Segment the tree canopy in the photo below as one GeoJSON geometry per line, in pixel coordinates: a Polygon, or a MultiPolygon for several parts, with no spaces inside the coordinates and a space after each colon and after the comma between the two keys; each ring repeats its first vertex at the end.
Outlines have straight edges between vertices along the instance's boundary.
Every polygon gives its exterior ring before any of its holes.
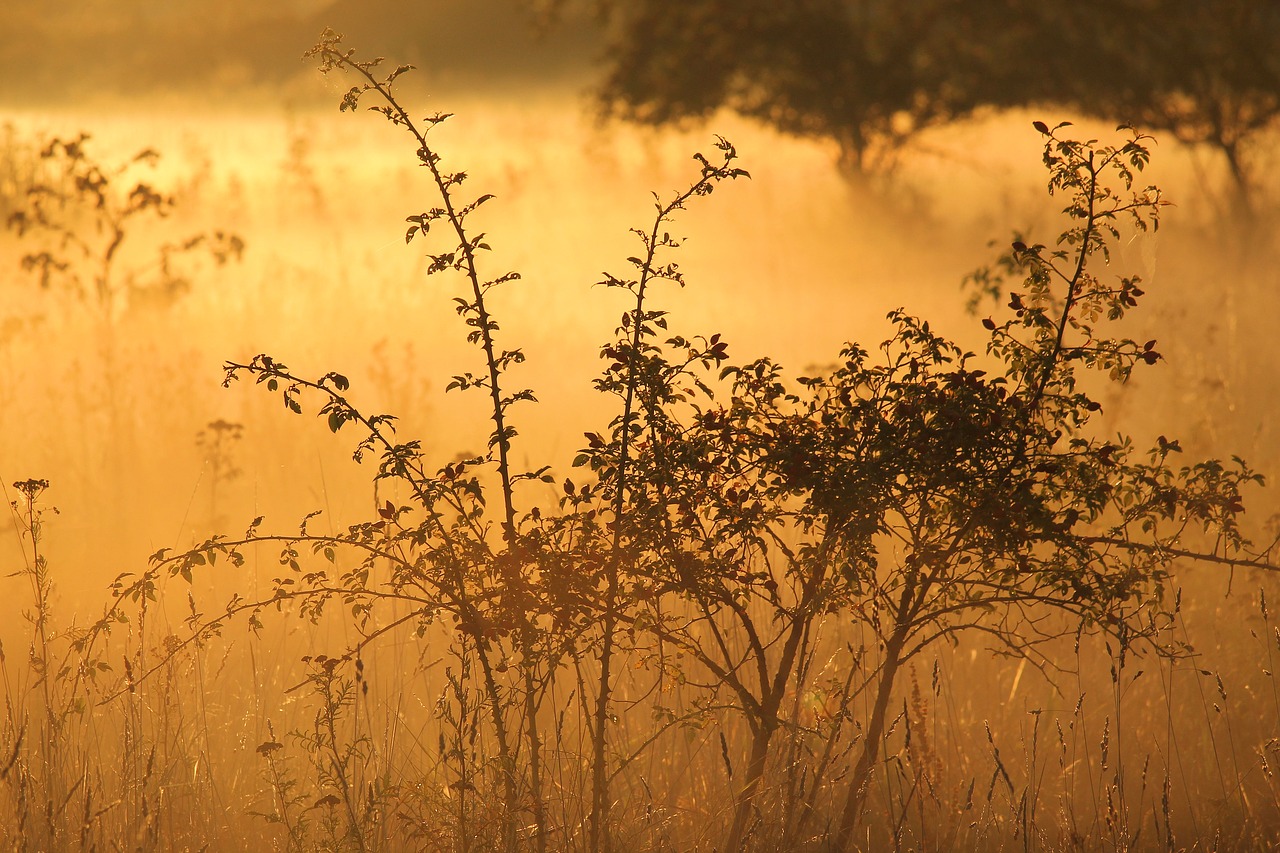
{"type": "Polygon", "coordinates": [[[1247,204],[1249,146],[1280,115],[1280,7],[1265,0],[1232,0],[1211,4],[1174,0],[1085,0],[1071,3],[1030,0],[920,0],[910,3],[882,0],[691,0],[676,5],[659,0],[597,0],[611,32],[598,96],[607,113],[647,123],[665,123],[703,117],[722,107],[760,119],[784,131],[834,140],[842,165],[853,174],[889,171],[901,149],[922,131],[988,110],[1051,105],[1171,134],[1186,143],[1207,145],[1221,152],[1247,204]]]}
{"type": "Polygon", "coordinates": [[[1237,202],[1246,212],[1251,208],[1256,172],[1250,156],[1257,140],[1278,125],[1280,105],[1280,5],[1264,0],[1229,0],[1209,4],[1172,0],[1127,0],[1114,4],[1090,0],[1088,15],[1047,5],[1054,15],[1045,32],[1063,32],[1067,49],[1058,58],[1057,84],[1047,86],[1041,100],[1064,102],[1090,114],[1127,122],[1170,134],[1186,144],[1206,146],[1222,155],[1237,192],[1237,202]],[[1079,64],[1065,61],[1064,57],[1081,57],[1079,64]]]}

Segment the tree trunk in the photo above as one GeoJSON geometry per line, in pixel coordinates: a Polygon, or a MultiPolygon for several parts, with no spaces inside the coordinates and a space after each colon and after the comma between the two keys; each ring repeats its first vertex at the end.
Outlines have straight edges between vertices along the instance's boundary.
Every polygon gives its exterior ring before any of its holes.
{"type": "Polygon", "coordinates": [[[876,698],[863,740],[863,746],[852,776],[852,781],[841,816],[833,849],[837,853],[844,853],[850,849],[853,833],[860,818],[875,765],[879,757],[880,746],[897,672],[901,664],[901,657],[906,639],[906,630],[902,627],[897,627],[887,644],[876,698]]]}
{"type": "Polygon", "coordinates": [[[1252,224],[1256,218],[1254,206],[1252,181],[1238,141],[1220,141],[1219,145],[1226,161],[1232,182],[1232,213],[1248,224],[1252,224]]]}
{"type": "Polygon", "coordinates": [[[766,719],[754,730],[752,747],[744,782],[736,797],[734,819],[725,849],[725,853],[739,853],[745,842],[752,804],[765,770],[770,742],[776,729],[776,719],[766,719]]]}

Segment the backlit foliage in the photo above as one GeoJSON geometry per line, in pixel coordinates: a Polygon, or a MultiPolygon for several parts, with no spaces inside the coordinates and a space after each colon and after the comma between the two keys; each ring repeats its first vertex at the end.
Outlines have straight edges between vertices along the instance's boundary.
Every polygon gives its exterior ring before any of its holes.
{"type": "MultiPolygon", "coordinates": [[[[1144,297],[1141,281],[1110,274],[1107,253],[1127,232],[1158,228],[1163,200],[1138,180],[1148,160],[1148,137],[1121,127],[1117,143],[1075,139],[1069,127],[1038,124],[1051,193],[1062,207],[1063,228],[1053,245],[1017,241],[980,280],[998,299],[983,352],[969,352],[905,310],[891,311],[889,339],[874,349],[846,343],[829,369],[794,379],[769,358],[737,363],[721,335],[680,335],[658,301],[664,288],[686,286],[672,223],[686,206],[747,175],[727,139],[695,158],[689,182],[672,196],[655,195],[652,224],[635,231],[639,250],[601,283],[627,296],[628,307],[603,347],[596,387],[615,407],[609,422],[568,427],[584,439],[569,471],[519,466],[517,414],[537,399],[513,379],[524,353],[503,343],[491,296],[496,289],[521,286],[517,273],[486,271],[490,239],[473,224],[492,197],[465,192],[466,172],[448,170],[430,135],[448,115],[414,119],[393,91],[404,65],[385,76],[328,31],[309,53],[324,73],[353,75],[340,109],[371,108],[408,135],[438,197],[407,218],[406,242],[431,239],[429,270],[460,283],[455,307],[480,366],[451,378],[450,390],[483,398],[489,421],[483,453],[438,464],[387,415],[361,412],[343,373],[306,377],[267,353],[226,364],[225,385],[252,379],[296,414],[315,413],[371,470],[381,500],[367,520],[327,533],[311,513],[294,529],[271,533],[257,517],[239,537],[216,535],[191,550],[155,552],[145,572],[119,576],[105,617],[73,640],[86,680],[110,677],[97,643],[130,619],[145,620],[160,585],[244,566],[256,548],[278,555],[266,590],[214,604],[191,595],[185,627],[150,664],[97,687],[108,701],[125,702],[240,620],[257,633],[283,617],[344,626],[354,638],[345,648],[304,649],[305,679],[291,689],[315,709],[306,727],[256,746],[268,795],[258,811],[282,849],[619,850],[684,849],[669,836],[646,768],[657,750],[713,732],[730,798],[698,838],[718,850],[851,850],[903,842],[905,813],[874,789],[892,778],[928,787],[956,850],[1001,845],[988,834],[1000,821],[974,815],[974,781],[963,798],[941,790],[942,767],[928,736],[929,705],[914,667],[925,651],[975,638],[1048,674],[1067,667],[1061,651],[1096,637],[1107,651],[1118,701],[1129,658],[1145,653],[1167,661],[1190,653],[1176,633],[1181,603],[1170,572],[1176,559],[1273,570],[1270,547],[1254,547],[1242,532],[1243,492],[1261,479],[1240,460],[1181,463],[1179,442],[1161,436],[1150,450],[1098,427],[1099,391],[1161,361],[1155,342],[1128,340],[1113,329],[1144,297]],[[435,716],[412,761],[392,762],[368,716],[368,659],[393,640],[445,663],[438,693],[414,697],[435,716]],[[902,751],[885,756],[891,731],[907,728],[902,751]]],[[[1176,849],[1168,800],[1155,819],[1125,798],[1132,783],[1116,770],[1103,783],[1106,817],[1086,826],[1036,816],[1017,793],[992,731],[991,803],[1002,775],[1018,840],[1055,849],[1176,849]]],[[[18,802],[41,780],[15,757],[0,775],[18,802]]],[[[11,713],[1,745],[19,757],[28,723],[11,713]]],[[[38,537],[32,485],[17,506],[34,552],[38,537]]],[[[134,753],[145,769],[133,803],[145,813],[152,765],[134,753]]],[[[56,793],[91,813],[70,779],[57,777],[56,793]]],[[[1109,773],[1110,728],[1105,729],[1100,773],[1109,773]]],[[[71,849],[72,838],[50,831],[57,849],[71,849]]],[[[1068,735],[1058,728],[1065,777],[1068,735]]]]}

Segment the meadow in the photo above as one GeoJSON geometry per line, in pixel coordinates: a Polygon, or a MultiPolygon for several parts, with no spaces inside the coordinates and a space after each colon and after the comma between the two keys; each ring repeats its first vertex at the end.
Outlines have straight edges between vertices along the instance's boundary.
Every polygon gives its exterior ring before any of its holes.
{"type": "MultiPolygon", "coordinates": [[[[398,507],[417,501],[409,481],[373,478],[377,460],[353,463],[354,435],[308,413],[301,419],[250,380],[221,387],[224,363],[268,352],[304,376],[341,372],[357,410],[398,415],[397,436],[419,438],[423,471],[494,453],[485,398],[445,392],[451,379],[483,364],[452,303],[461,286],[429,271],[421,238],[406,247],[404,219],[438,204],[411,141],[376,117],[307,109],[203,114],[125,107],[5,117],[4,217],[21,207],[47,140],[89,131],[92,156],[113,165],[150,146],[163,156],[136,172],[174,196],[172,214],[131,231],[120,265],[146,274],[161,242],[222,228],[244,238],[244,256],[221,264],[196,251],[182,261],[184,285],[115,302],[39,283],[19,262],[32,243],[10,231],[0,237],[6,315],[0,319],[0,467],[13,522],[0,537],[8,614],[0,631],[5,708],[0,730],[0,832],[4,849],[587,850],[833,849],[844,786],[875,705],[855,674],[874,675],[885,651],[872,616],[834,609],[814,616],[805,637],[807,664],[782,686],[786,722],[754,799],[737,814],[754,734],[741,700],[689,653],[673,664],[634,635],[615,652],[614,709],[597,717],[598,639],[560,647],[558,622],[535,653],[518,635],[479,640],[440,613],[415,621],[418,603],[392,601],[368,623],[361,598],[337,596],[322,614],[284,599],[208,628],[230,596],[274,601],[283,569],[280,542],[248,542],[232,563],[210,535],[293,534],[309,512],[309,530],[351,544],[353,525],[401,522],[398,507]],[[112,630],[83,649],[121,573],[140,578],[161,549],[202,558],[108,614],[112,630]],[[609,823],[596,830],[594,733],[608,723],[609,823]],[[489,714],[497,696],[515,732],[541,730],[507,757],[489,714]]],[[[853,850],[1271,850],[1280,840],[1280,691],[1274,683],[1276,585],[1268,572],[1174,561],[1180,606],[1160,637],[1180,655],[1141,654],[1102,632],[1064,630],[1029,658],[995,652],[979,633],[936,644],[905,666],[896,686],[853,850]]],[[[845,340],[873,347],[894,333],[884,315],[903,305],[973,351],[982,351],[991,303],[969,312],[963,276],[1001,253],[1014,231],[1051,244],[1062,200],[1045,196],[1038,116],[1013,115],[939,134],[878,194],[842,183],[822,145],[780,137],[727,115],[714,121],[752,177],[725,183],[670,224],[686,285],[656,291],[674,333],[724,337],[737,364],[769,355],[793,378],[838,367],[845,340]]],[[[707,131],[655,132],[594,125],[571,96],[433,104],[457,114],[430,136],[448,167],[469,171],[467,189],[496,195],[479,213],[493,274],[519,269],[524,279],[491,292],[502,338],[528,358],[511,371],[539,400],[514,410],[513,466],[556,474],[521,486],[524,505],[582,510],[584,432],[608,433],[616,403],[591,386],[629,295],[595,283],[626,268],[654,206],[698,176],[692,152],[715,153],[707,131]]],[[[1274,470],[1274,361],[1266,344],[1280,286],[1268,220],[1242,225],[1216,206],[1213,175],[1190,152],[1159,145],[1146,175],[1175,200],[1158,232],[1123,234],[1105,274],[1141,276],[1150,295],[1123,335],[1160,341],[1163,363],[1123,384],[1097,385],[1096,436],[1177,437],[1187,457],[1244,455],[1264,475],[1274,470]]],[[[1251,489],[1245,529],[1267,543],[1275,496],[1251,489]]],[[[363,558],[305,551],[297,558],[356,572],[363,558]]],[[[474,474],[493,489],[492,459],[474,474]]],[[[1110,141],[1110,127],[1078,131],[1110,141]]]]}

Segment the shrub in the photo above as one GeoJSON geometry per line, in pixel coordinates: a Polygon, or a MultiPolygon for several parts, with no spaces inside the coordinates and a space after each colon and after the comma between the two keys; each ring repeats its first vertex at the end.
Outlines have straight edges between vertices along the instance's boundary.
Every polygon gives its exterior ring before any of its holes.
{"type": "MultiPolygon", "coordinates": [[[[409,221],[406,241],[446,233],[429,266],[462,282],[456,310],[480,356],[478,370],[453,377],[450,389],[485,397],[491,424],[484,454],[433,467],[418,441],[397,436],[393,416],[361,412],[340,372],[306,378],[269,354],[226,365],[225,385],[246,377],[279,395],[289,411],[315,410],[334,433],[356,433],[355,460],[374,460],[374,480],[398,484],[405,501],[384,500],[375,517],[332,535],[313,532],[308,515],[297,532],[266,534],[259,517],[240,538],[216,536],[183,553],[157,552],[141,577],[121,576],[114,589],[116,613],[147,599],[166,575],[186,579],[220,559],[240,566],[250,545],[278,546],[280,570],[268,595],[190,614],[188,643],[213,635],[238,617],[257,630],[272,609],[348,622],[360,639],[334,654],[308,653],[306,685],[316,702],[314,725],[295,735],[311,760],[318,818],[298,811],[302,796],[274,737],[260,746],[274,795],[269,817],[286,827],[290,843],[374,850],[428,834],[450,849],[640,849],[634,825],[663,835],[650,791],[643,807],[618,795],[620,785],[649,790],[638,760],[677,731],[716,732],[733,802],[724,821],[707,830],[719,849],[850,849],[894,723],[892,702],[911,663],[936,643],[972,633],[1040,668],[1053,668],[1055,640],[1102,634],[1119,663],[1139,651],[1181,655],[1169,629],[1180,607],[1169,581],[1174,559],[1271,568],[1268,551],[1253,548],[1240,529],[1243,490],[1261,479],[1239,460],[1178,465],[1179,444],[1163,437],[1148,451],[1097,433],[1095,387],[1160,361],[1156,345],[1116,336],[1111,330],[1144,296],[1137,278],[1111,279],[1099,265],[1126,228],[1157,228],[1163,204],[1155,188],[1134,189],[1148,158],[1147,138],[1122,127],[1118,144],[1072,139],[1069,127],[1041,125],[1050,192],[1065,199],[1066,226],[1054,246],[1016,242],[984,280],[1008,298],[1008,308],[982,322],[990,338],[984,353],[969,353],[902,309],[891,313],[892,336],[875,351],[848,343],[830,371],[792,380],[769,358],[734,364],[722,338],[677,335],[654,303],[656,287],[684,284],[669,226],[680,209],[728,181],[746,177],[728,140],[717,139],[714,158],[698,154],[691,182],[656,208],[625,274],[604,278],[634,300],[600,354],[605,365],[595,387],[617,401],[609,425],[588,430],[570,478],[545,465],[524,471],[513,462],[517,414],[535,395],[512,382],[524,352],[504,347],[489,297],[495,288],[518,286],[518,273],[483,271],[489,238],[471,225],[490,195],[465,196],[466,172],[447,170],[429,135],[446,114],[415,121],[393,92],[404,65],[384,77],[327,31],[310,53],[324,72],[356,75],[340,106],[353,111],[365,101],[409,136],[439,198],[409,221]],[[379,764],[359,708],[369,689],[365,660],[374,644],[396,635],[446,643],[450,661],[436,707],[440,748],[432,762],[389,769],[379,764]],[[873,641],[858,648],[844,639],[858,630],[873,641]]],[[[1112,841],[1127,847],[1138,837],[1120,797],[1112,841]]]]}
{"type": "Polygon", "coordinates": [[[183,268],[182,259],[200,249],[220,265],[239,259],[245,246],[241,237],[224,229],[192,235],[171,242],[134,236],[170,214],[176,201],[143,177],[135,177],[139,169],[154,166],[160,156],[154,149],[144,149],[122,165],[102,163],[90,155],[90,134],[81,133],[72,138],[51,138],[39,151],[40,168],[31,178],[19,207],[8,215],[7,226],[34,246],[22,255],[21,268],[37,276],[41,289],[63,288],[76,300],[89,304],[108,324],[133,303],[146,299],[170,301],[190,288],[190,271],[183,268]]]}

